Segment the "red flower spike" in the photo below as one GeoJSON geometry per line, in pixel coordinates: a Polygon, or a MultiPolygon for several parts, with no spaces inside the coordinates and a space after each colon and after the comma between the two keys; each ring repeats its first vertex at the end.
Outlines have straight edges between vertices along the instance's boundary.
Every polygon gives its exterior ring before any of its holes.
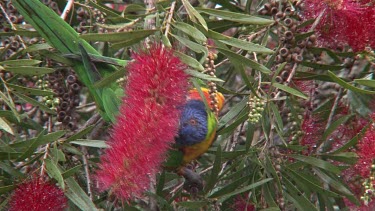
{"type": "Polygon", "coordinates": [[[67,206],[67,200],[65,196],[63,191],[56,186],[40,179],[33,179],[35,180],[28,181],[18,186],[15,190],[10,200],[10,211],[60,211],[64,210],[67,206]]]}
{"type": "Polygon", "coordinates": [[[249,200],[247,198],[247,193],[246,196],[238,195],[234,200],[234,204],[232,206],[233,210],[236,211],[255,211],[255,207],[253,203],[249,202],[249,200]]]}
{"type": "Polygon", "coordinates": [[[313,148],[320,139],[321,138],[324,131],[324,125],[322,121],[318,117],[311,115],[306,114],[302,123],[301,128],[301,129],[304,133],[301,139],[300,144],[304,146],[307,146],[307,154],[309,154],[313,149],[313,148]]]}
{"type": "Polygon", "coordinates": [[[322,18],[321,19],[315,30],[318,33],[319,37],[318,41],[321,46],[335,47],[343,44],[347,44],[353,48],[356,52],[364,50],[366,46],[375,47],[375,26],[373,23],[375,16],[375,6],[367,1],[341,0],[305,0],[303,8],[304,12],[303,15],[305,20],[309,19],[316,18],[323,12],[322,18]]]}
{"type": "Polygon", "coordinates": [[[359,141],[357,145],[358,149],[357,153],[359,158],[355,167],[357,167],[356,168],[363,178],[368,178],[370,175],[373,162],[374,164],[375,154],[375,128],[372,124],[367,130],[363,136],[359,141]]]}
{"type": "Polygon", "coordinates": [[[188,77],[184,72],[185,66],[178,57],[174,56],[172,50],[167,50],[158,45],[154,45],[150,49],[134,55],[134,62],[130,63],[127,68],[129,73],[127,86],[125,88],[126,92],[117,121],[112,130],[111,139],[108,143],[110,147],[105,152],[101,159],[100,169],[97,173],[97,178],[101,189],[105,190],[109,189],[117,198],[128,201],[136,197],[140,197],[145,190],[147,190],[150,184],[150,176],[157,172],[165,158],[166,153],[172,143],[178,131],[180,109],[186,101],[187,90],[188,86],[188,77]]]}

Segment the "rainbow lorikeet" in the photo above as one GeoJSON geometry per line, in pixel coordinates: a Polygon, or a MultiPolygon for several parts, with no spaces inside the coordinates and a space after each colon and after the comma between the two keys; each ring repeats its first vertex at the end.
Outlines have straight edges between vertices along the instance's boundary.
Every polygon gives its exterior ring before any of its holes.
{"type": "MultiPolygon", "coordinates": [[[[189,163],[197,158],[201,155],[206,152],[216,138],[217,120],[217,116],[218,112],[212,112],[211,110],[207,109],[197,89],[194,89],[189,92],[188,98],[181,115],[180,120],[180,125],[178,135],[175,140],[176,142],[176,147],[183,152],[182,166],[189,163]]],[[[222,107],[224,102],[224,98],[221,93],[217,93],[217,108],[219,112],[222,107]]],[[[201,88],[202,92],[205,97],[207,102],[210,103],[211,99],[209,95],[209,90],[205,88],[201,88]]],[[[213,109],[214,104],[209,106],[213,109]]]]}
{"type": "Polygon", "coordinates": [[[190,90],[188,96],[187,101],[181,113],[178,135],[175,139],[176,144],[174,148],[171,152],[168,160],[166,163],[166,167],[170,168],[171,167],[177,168],[177,172],[181,175],[185,177],[186,181],[194,186],[198,186],[198,189],[202,189],[203,185],[199,184],[201,180],[200,176],[193,172],[185,166],[206,152],[212,144],[216,138],[218,112],[222,109],[224,102],[224,98],[221,93],[217,93],[216,96],[217,103],[211,104],[212,99],[210,97],[209,89],[205,88],[200,88],[210,108],[207,108],[197,89],[190,90]],[[217,112],[212,112],[215,108],[217,112]]]}

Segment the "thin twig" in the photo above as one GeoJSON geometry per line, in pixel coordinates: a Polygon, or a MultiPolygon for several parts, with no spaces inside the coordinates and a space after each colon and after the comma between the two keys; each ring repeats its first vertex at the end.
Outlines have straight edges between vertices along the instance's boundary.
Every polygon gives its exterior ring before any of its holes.
{"type": "MultiPolygon", "coordinates": [[[[0,8],[3,14],[7,21],[10,25],[12,30],[17,31],[17,29],[12,22],[9,17],[2,5],[0,3],[0,8]]],[[[25,49],[27,48],[24,41],[21,37],[22,36],[16,35],[15,36],[20,42],[23,48],[25,49]]],[[[27,57],[30,59],[32,58],[30,54],[28,53],[26,53],[27,57]]]]}
{"type": "Polygon", "coordinates": [[[62,13],[60,17],[64,20],[66,19],[67,15],[71,10],[74,4],[74,0],[68,0],[68,1],[65,7],[63,12],[62,13]]]}
{"type": "MultiPolygon", "coordinates": [[[[45,147],[45,151],[42,161],[40,176],[43,177],[45,173],[46,169],[46,165],[45,161],[48,157],[49,153],[50,143],[47,143],[45,147]]],[[[52,132],[52,124],[53,124],[52,120],[52,116],[49,116],[48,119],[48,124],[47,128],[49,134],[50,133],[52,132]]]]}
{"type": "Polygon", "coordinates": [[[328,128],[331,124],[333,120],[334,114],[335,116],[335,111],[337,108],[343,93],[343,88],[340,87],[336,97],[333,105],[331,109],[330,114],[328,118],[327,123],[325,129],[329,129],[328,128]]]}
{"type": "Polygon", "coordinates": [[[84,167],[86,178],[87,191],[88,195],[89,196],[91,200],[93,200],[93,196],[91,188],[92,185],[91,180],[90,174],[89,165],[87,157],[88,154],[87,149],[85,146],[81,146],[81,149],[83,154],[82,156],[84,167]]]}
{"type": "Polygon", "coordinates": [[[116,32],[119,32],[124,30],[132,26],[133,26],[141,20],[142,20],[142,18],[138,18],[134,20],[124,26],[117,29],[116,28],[116,32]]]}
{"type": "MultiPolygon", "coordinates": [[[[155,8],[155,0],[144,0],[144,4],[146,5],[146,9],[148,13],[154,10],[155,8]]],[[[156,25],[155,27],[155,18],[148,18],[145,23],[145,29],[155,29],[156,25]]]]}
{"type": "Polygon", "coordinates": [[[169,32],[171,23],[173,16],[176,4],[176,1],[174,1],[171,5],[171,7],[169,13],[169,14],[166,25],[165,36],[167,37],[169,32]]]}

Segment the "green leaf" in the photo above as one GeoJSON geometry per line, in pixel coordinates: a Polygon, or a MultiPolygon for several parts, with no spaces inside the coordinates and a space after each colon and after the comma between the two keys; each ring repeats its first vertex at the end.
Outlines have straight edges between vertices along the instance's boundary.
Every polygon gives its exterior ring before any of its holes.
{"type": "Polygon", "coordinates": [[[219,129],[220,129],[224,126],[230,121],[240,114],[243,109],[247,106],[248,99],[246,98],[243,99],[243,100],[235,105],[230,109],[228,113],[227,113],[220,119],[219,124],[219,129]]]}
{"type": "Polygon", "coordinates": [[[208,51],[207,47],[203,46],[183,37],[182,37],[175,35],[172,34],[173,37],[179,41],[179,42],[192,50],[197,53],[205,53],[203,54],[208,55],[208,51]]]}
{"type": "Polygon", "coordinates": [[[12,72],[12,73],[16,74],[33,76],[36,75],[42,75],[54,72],[55,70],[51,68],[42,67],[24,66],[19,66],[15,67],[4,67],[6,71],[12,72]]]}
{"type": "Polygon", "coordinates": [[[17,187],[17,185],[10,185],[6,186],[1,186],[0,189],[0,194],[5,194],[11,191],[17,187]]]}
{"type": "Polygon", "coordinates": [[[262,180],[261,180],[252,184],[246,186],[238,190],[236,190],[226,195],[222,196],[220,200],[218,200],[222,202],[224,201],[231,197],[242,193],[247,192],[257,187],[261,186],[266,183],[274,179],[272,178],[267,178],[262,180]]]}
{"type": "Polygon", "coordinates": [[[61,130],[59,131],[50,133],[45,135],[41,135],[40,137],[34,138],[24,141],[20,141],[9,145],[10,147],[15,148],[20,148],[20,149],[24,148],[28,148],[32,147],[29,145],[34,142],[38,139],[38,141],[34,144],[37,145],[42,145],[56,141],[66,133],[66,132],[61,130]]]}
{"type": "Polygon", "coordinates": [[[221,18],[225,20],[229,20],[234,22],[238,22],[247,24],[262,25],[270,25],[274,23],[274,21],[269,19],[266,19],[248,15],[246,14],[237,13],[226,11],[215,9],[207,9],[199,8],[198,11],[221,18]]]}
{"type": "Polygon", "coordinates": [[[144,38],[142,37],[137,37],[139,38],[135,38],[130,40],[119,42],[113,43],[111,47],[112,50],[116,50],[130,46],[138,43],[144,40],[144,38]]]}
{"type": "Polygon", "coordinates": [[[82,137],[92,131],[92,130],[95,126],[93,125],[91,125],[89,126],[85,128],[84,128],[78,132],[66,139],[65,142],[67,142],[67,143],[78,139],[82,137]]]}
{"type": "Polygon", "coordinates": [[[261,72],[266,74],[270,74],[271,72],[268,68],[258,63],[243,56],[237,54],[229,50],[221,48],[218,48],[218,50],[229,58],[233,63],[237,63],[245,65],[250,67],[261,72]]]}
{"type": "Polygon", "coordinates": [[[82,189],[76,181],[71,177],[65,180],[67,187],[65,194],[69,199],[72,202],[79,208],[82,210],[86,210],[95,211],[99,210],[95,207],[95,205],[87,195],[82,189]]]}
{"type": "Polygon", "coordinates": [[[64,190],[65,188],[64,180],[59,169],[53,161],[49,159],[45,159],[44,161],[46,165],[46,169],[48,174],[53,178],[56,179],[60,187],[64,190]]]}
{"type": "Polygon", "coordinates": [[[356,153],[352,152],[343,152],[339,153],[335,153],[323,155],[320,155],[324,158],[325,158],[337,161],[342,162],[353,165],[356,164],[357,160],[358,157],[356,153]]]}
{"type": "Polygon", "coordinates": [[[294,181],[302,183],[307,186],[310,190],[311,192],[315,192],[315,191],[320,193],[325,194],[325,196],[335,197],[339,197],[340,195],[322,187],[321,186],[321,182],[315,178],[310,178],[311,175],[305,175],[300,172],[294,171],[293,169],[289,168],[284,172],[288,174],[289,174],[294,181]]]}
{"type": "Polygon", "coordinates": [[[293,95],[301,98],[307,100],[308,98],[308,96],[307,96],[303,93],[297,90],[285,85],[277,83],[273,83],[273,86],[277,88],[293,95]]]}
{"type": "Polygon", "coordinates": [[[204,68],[196,59],[184,54],[180,52],[175,51],[174,54],[180,58],[182,62],[199,71],[204,71],[204,68]]]}
{"type": "Polygon", "coordinates": [[[67,170],[61,174],[64,179],[66,179],[78,172],[82,169],[83,165],[78,165],[72,168],[67,170]]]}
{"type": "Polygon", "coordinates": [[[18,178],[23,179],[26,177],[24,174],[19,171],[19,169],[14,168],[13,164],[12,166],[3,162],[0,162],[0,169],[5,172],[6,172],[14,177],[18,178]]]}
{"type": "MultiPolygon", "coordinates": [[[[78,44],[81,43],[84,49],[89,53],[99,55],[99,53],[87,42],[81,39],[76,31],[56,13],[38,0],[30,0],[26,1],[20,0],[14,0],[12,3],[22,15],[28,23],[30,23],[39,34],[52,46],[58,50],[61,54],[74,54],[80,52],[78,44]]],[[[101,90],[92,88],[95,81],[92,80],[94,73],[87,70],[81,62],[77,61],[73,61],[73,68],[82,82],[89,90],[96,103],[99,110],[103,109],[101,97],[101,90]]],[[[108,72],[114,71],[114,67],[111,65],[104,65],[98,70],[104,75],[108,72]]]]}
{"type": "Polygon", "coordinates": [[[340,169],[336,166],[326,161],[313,157],[309,156],[297,155],[287,155],[295,159],[311,165],[325,170],[336,174],[340,174],[340,169]]]}
{"type": "Polygon", "coordinates": [[[228,184],[223,187],[222,187],[214,192],[208,195],[208,198],[217,198],[231,193],[236,190],[240,186],[244,183],[249,180],[248,176],[245,176],[238,179],[228,184]]]}
{"type": "Polygon", "coordinates": [[[184,71],[186,72],[184,73],[186,73],[191,76],[205,80],[209,81],[224,82],[222,79],[210,76],[206,74],[193,70],[189,69],[188,69],[184,71]]]}
{"type": "Polygon", "coordinates": [[[54,96],[55,94],[54,92],[50,91],[43,90],[31,88],[20,86],[12,84],[7,84],[8,87],[14,90],[23,94],[37,96],[54,96]]]}
{"type": "MultiPolygon", "coordinates": [[[[16,118],[17,122],[20,122],[20,116],[15,107],[15,105],[12,98],[10,96],[9,92],[7,92],[7,96],[2,92],[0,90],[0,99],[2,99],[3,103],[5,103],[11,110],[13,115],[11,116],[16,118]]],[[[5,86],[9,86],[9,84],[5,84],[7,85],[3,85],[5,86]]]]}
{"type": "Polygon", "coordinates": [[[0,129],[1,129],[7,132],[12,135],[14,135],[14,132],[12,128],[8,122],[4,119],[1,117],[0,118],[0,129]]]}
{"type": "Polygon", "coordinates": [[[190,3],[188,0],[181,0],[188,14],[190,19],[195,23],[199,23],[198,22],[203,26],[206,31],[208,30],[207,24],[203,17],[198,13],[190,3]]]}
{"type": "Polygon", "coordinates": [[[108,146],[105,141],[101,140],[89,140],[83,139],[79,139],[76,141],[72,141],[69,143],[76,144],[81,146],[85,146],[97,148],[108,148],[108,146]]]}
{"type": "Polygon", "coordinates": [[[358,88],[346,82],[338,77],[333,73],[330,71],[328,71],[328,74],[333,80],[334,81],[343,87],[352,91],[355,92],[366,94],[375,94],[375,91],[371,91],[358,88]]]}
{"type": "Polygon", "coordinates": [[[95,83],[94,86],[96,88],[108,87],[109,85],[110,84],[119,79],[120,78],[125,76],[126,69],[125,68],[121,68],[120,70],[113,73],[103,78],[95,83]]]}
{"type": "Polygon", "coordinates": [[[215,185],[218,179],[219,173],[221,169],[221,159],[222,157],[221,150],[222,152],[221,147],[222,146],[218,145],[217,150],[215,156],[215,160],[213,165],[213,169],[212,170],[208,181],[206,185],[205,186],[205,192],[207,192],[211,190],[215,185]]]}
{"type": "Polygon", "coordinates": [[[154,33],[159,30],[137,30],[133,31],[126,32],[106,33],[101,34],[97,33],[92,33],[84,34],[80,35],[81,38],[87,41],[93,41],[112,42],[123,42],[141,38],[142,39],[143,39],[148,36],[154,34],[154,33]]]}
{"type": "Polygon", "coordinates": [[[103,97],[102,95],[103,100],[104,112],[105,110],[106,114],[113,123],[117,122],[116,121],[116,117],[119,111],[119,108],[121,104],[121,101],[113,90],[109,88],[104,88],[103,93],[103,97]]]}
{"type": "Polygon", "coordinates": [[[16,66],[31,66],[40,64],[43,61],[31,59],[18,59],[16,60],[8,60],[0,62],[1,65],[16,66]]]}
{"type": "Polygon", "coordinates": [[[252,52],[268,54],[271,54],[275,52],[263,46],[246,41],[230,37],[228,37],[228,39],[221,40],[217,40],[220,42],[231,46],[245,50],[252,52]]]}
{"type": "Polygon", "coordinates": [[[269,103],[271,110],[272,108],[272,111],[276,121],[276,125],[277,125],[279,130],[282,131],[284,127],[283,124],[282,118],[280,114],[280,112],[277,107],[273,102],[271,102],[269,103]]]}
{"type": "Polygon", "coordinates": [[[314,169],[314,171],[319,178],[320,178],[326,183],[332,187],[338,192],[345,196],[351,201],[356,204],[359,205],[358,199],[357,199],[345,185],[338,181],[338,178],[333,178],[322,171],[318,169],[314,169]]]}
{"type": "Polygon", "coordinates": [[[375,88],[375,80],[367,79],[355,79],[354,82],[364,86],[375,88]]]}
{"type": "Polygon", "coordinates": [[[23,141],[25,146],[28,147],[26,151],[16,160],[18,161],[22,161],[25,159],[30,157],[38,147],[45,144],[54,142],[56,141],[65,134],[65,131],[59,131],[45,135],[43,135],[44,131],[42,131],[37,137],[28,141],[23,141]]]}
{"type": "Polygon", "coordinates": [[[297,42],[301,40],[304,40],[309,37],[315,33],[314,31],[310,31],[312,32],[300,33],[296,34],[295,37],[295,42],[297,42]]]}
{"type": "Polygon", "coordinates": [[[204,34],[194,27],[188,24],[181,22],[176,22],[172,24],[174,27],[180,30],[188,35],[192,37],[198,42],[203,43],[201,44],[206,43],[207,39],[205,35],[204,34]]]}
{"type": "Polygon", "coordinates": [[[314,63],[304,61],[300,63],[302,64],[301,65],[308,67],[310,67],[316,69],[324,70],[337,71],[342,69],[346,67],[345,66],[337,65],[329,65],[314,63]]]}
{"type": "Polygon", "coordinates": [[[284,178],[283,177],[284,184],[286,188],[286,191],[283,192],[287,199],[291,201],[294,206],[299,210],[306,210],[313,211],[318,209],[307,199],[305,195],[294,186],[288,179],[284,178]]]}
{"type": "MultiPolygon", "coordinates": [[[[119,66],[123,67],[127,65],[128,61],[126,60],[125,60],[114,58],[98,55],[87,53],[88,56],[91,62],[98,63],[113,64],[111,65],[119,66]]],[[[62,58],[67,58],[74,59],[79,61],[83,61],[82,55],[80,54],[65,54],[63,55],[64,57],[62,58]]]]}
{"type": "Polygon", "coordinates": [[[12,152],[4,152],[0,151],[0,160],[12,160],[18,158],[21,154],[22,153],[12,152]]]}

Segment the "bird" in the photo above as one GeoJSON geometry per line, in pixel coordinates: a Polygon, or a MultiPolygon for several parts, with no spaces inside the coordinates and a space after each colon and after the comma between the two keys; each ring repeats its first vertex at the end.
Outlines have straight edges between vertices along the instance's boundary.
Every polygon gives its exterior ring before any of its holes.
{"type": "Polygon", "coordinates": [[[175,139],[176,145],[179,150],[183,152],[183,156],[182,165],[185,165],[196,159],[208,150],[216,138],[216,134],[218,118],[218,112],[222,109],[224,102],[224,96],[217,91],[215,99],[218,103],[211,103],[210,90],[206,88],[200,88],[205,98],[206,99],[202,99],[197,89],[193,89],[189,91],[187,101],[182,111],[180,118],[180,124],[177,137],[175,139]],[[209,104],[209,108],[206,108],[204,100],[209,104]],[[215,109],[216,104],[217,112],[211,111],[215,109]]]}
{"type": "Polygon", "coordinates": [[[186,102],[182,109],[179,123],[178,134],[175,138],[175,144],[173,148],[170,152],[167,166],[171,166],[177,169],[177,173],[185,178],[184,189],[194,194],[203,189],[203,181],[200,175],[191,170],[187,165],[198,158],[207,151],[215,140],[217,136],[218,115],[223,106],[225,99],[221,92],[217,92],[212,94],[208,88],[199,88],[202,90],[194,89],[189,91],[186,102]],[[203,95],[204,98],[201,97],[200,90],[203,95]]]}

